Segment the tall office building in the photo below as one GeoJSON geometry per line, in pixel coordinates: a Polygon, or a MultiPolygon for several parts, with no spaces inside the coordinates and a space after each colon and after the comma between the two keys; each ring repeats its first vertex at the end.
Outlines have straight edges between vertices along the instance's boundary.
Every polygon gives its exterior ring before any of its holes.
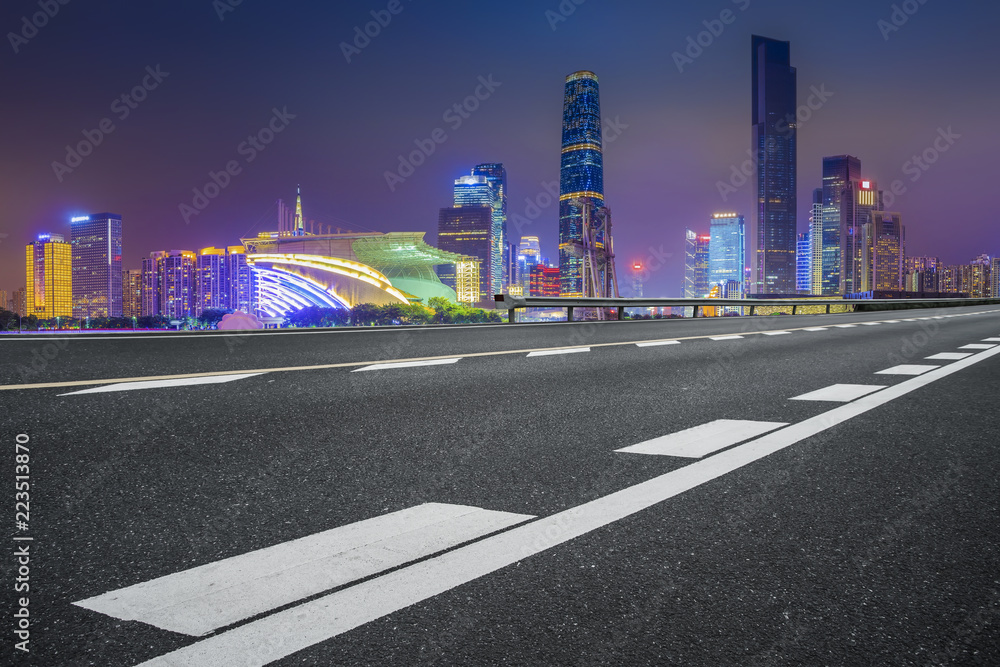
{"type": "Polygon", "coordinates": [[[73,305],[74,318],[122,317],[122,217],[108,212],[90,215],[71,218],[73,305]]]}
{"type": "Polygon", "coordinates": [[[491,220],[488,243],[488,255],[483,257],[476,256],[481,260],[481,273],[486,282],[486,294],[500,293],[503,287],[504,251],[500,216],[504,205],[500,197],[504,184],[496,177],[473,173],[472,175],[461,177],[454,182],[454,207],[484,207],[489,209],[491,220]]]}
{"type": "Polygon", "coordinates": [[[812,294],[812,246],[809,232],[799,235],[797,242],[797,262],[796,287],[798,292],[804,294],[812,294]]]}
{"type": "MultiPolygon", "coordinates": [[[[814,295],[822,295],[824,287],[823,278],[824,271],[823,198],[823,188],[818,188],[813,190],[813,200],[809,222],[809,233],[811,248],[811,262],[810,293],[814,295]]],[[[832,268],[835,262],[829,261],[828,266],[832,268]]],[[[832,287],[836,287],[828,284],[826,288],[832,287]]]]}
{"type": "Polygon", "coordinates": [[[143,287],[142,274],[142,270],[129,269],[122,272],[122,283],[123,305],[122,316],[126,318],[138,317],[142,315],[143,287]]]}
{"type": "Polygon", "coordinates": [[[26,316],[35,315],[38,319],[65,318],[73,318],[72,255],[72,245],[65,242],[63,235],[49,234],[40,234],[35,242],[26,245],[26,316]]]}
{"type": "Polygon", "coordinates": [[[795,293],[796,223],[796,172],[797,160],[796,137],[796,69],[790,66],[790,43],[753,35],[752,40],[752,142],[758,161],[756,198],[753,209],[751,243],[751,292],[755,294],[795,293]]]}
{"type": "MultiPolygon", "coordinates": [[[[852,184],[861,179],[861,163],[858,158],[848,155],[823,157],[822,164],[822,217],[820,225],[821,236],[814,241],[822,248],[820,252],[822,264],[819,270],[821,284],[819,294],[828,295],[842,293],[846,285],[841,278],[853,270],[850,260],[854,247],[850,242],[854,221],[854,191],[852,184]]],[[[846,281],[847,289],[853,285],[851,278],[846,281]]]]}
{"type": "MultiPolygon", "coordinates": [[[[479,296],[477,301],[489,298],[492,293],[492,266],[489,262],[493,256],[491,239],[493,222],[491,208],[479,205],[472,205],[440,209],[438,225],[437,245],[439,249],[478,259],[480,266],[479,296]]],[[[458,287],[457,266],[446,263],[435,268],[442,282],[453,289],[458,287]]]]}
{"type": "Polygon", "coordinates": [[[501,293],[511,280],[512,256],[511,245],[507,231],[507,173],[502,163],[482,163],[474,167],[472,175],[485,177],[488,183],[495,193],[493,208],[491,236],[491,251],[495,254],[491,260],[491,267],[493,274],[491,285],[494,294],[501,293]]]}
{"type": "Polygon", "coordinates": [[[557,267],[549,267],[542,264],[535,264],[530,269],[530,296],[534,296],[555,297],[560,296],[561,282],[561,270],[557,267]]]}
{"type": "Polygon", "coordinates": [[[245,246],[227,246],[225,275],[228,289],[225,308],[250,314],[255,314],[258,302],[256,274],[247,262],[245,246]]]}
{"type": "Polygon", "coordinates": [[[902,223],[900,214],[895,212],[873,211],[872,221],[864,225],[861,231],[862,249],[860,292],[876,291],[900,291],[904,288],[905,262],[905,228],[902,223]]]}
{"type": "Polygon", "coordinates": [[[991,277],[991,259],[989,255],[984,254],[975,258],[970,265],[970,287],[969,291],[972,298],[989,298],[992,292],[991,277]]]}
{"type": "Polygon", "coordinates": [[[746,267],[745,254],[745,221],[743,216],[733,213],[713,214],[710,224],[709,259],[709,286],[726,283],[731,280],[738,281],[742,286],[746,267]]]}
{"type": "Polygon", "coordinates": [[[200,316],[205,309],[223,309],[228,307],[228,285],[226,277],[226,249],[204,248],[198,253],[196,261],[196,297],[194,301],[193,316],[200,316]]]}
{"type": "MultiPolygon", "coordinates": [[[[604,206],[602,133],[598,77],[591,71],[579,71],[566,76],[563,112],[559,220],[559,262],[562,296],[583,296],[583,259],[573,252],[574,243],[583,241],[583,225],[584,205],[591,205],[593,210],[604,206]]],[[[604,239],[598,234],[598,243],[604,239]]]]}
{"type": "Polygon", "coordinates": [[[685,255],[685,277],[684,298],[705,298],[709,293],[711,286],[709,279],[709,263],[711,235],[699,235],[687,228],[686,232],[685,255]]]}

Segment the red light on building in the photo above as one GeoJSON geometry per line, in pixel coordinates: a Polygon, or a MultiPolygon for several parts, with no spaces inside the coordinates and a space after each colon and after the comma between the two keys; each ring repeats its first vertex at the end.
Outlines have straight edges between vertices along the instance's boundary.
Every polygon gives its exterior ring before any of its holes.
{"type": "Polygon", "coordinates": [[[641,262],[637,261],[633,263],[633,270],[637,271],[641,271],[642,270],[642,266],[641,262]]]}

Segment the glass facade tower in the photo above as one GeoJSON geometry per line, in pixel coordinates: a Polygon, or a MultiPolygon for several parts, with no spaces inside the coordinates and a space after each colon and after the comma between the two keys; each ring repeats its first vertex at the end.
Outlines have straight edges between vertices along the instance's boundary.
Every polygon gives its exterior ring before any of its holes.
{"type": "Polygon", "coordinates": [[[752,39],[752,91],[753,95],[752,118],[752,142],[758,161],[756,198],[753,209],[751,243],[751,294],[793,294],[796,290],[796,169],[797,161],[796,138],[796,69],[790,66],[790,44],[754,35],[752,39]]]}
{"type": "MultiPolygon", "coordinates": [[[[602,134],[598,77],[591,71],[579,71],[567,76],[565,86],[562,133],[559,222],[559,249],[560,291],[562,296],[583,296],[582,258],[572,252],[573,244],[581,242],[583,237],[583,204],[590,204],[594,210],[604,205],[602,134]]],[[[599,243],[603,240],[598,236],[599,243]]]]}
{"type": "Polygon", "coordinates": [[[507,230],[507,173],[502,163],[482,163],[473,168],[472,175],[485,177],[495,194],[493,206],[491,238],[491,268],[494,274],[491,282],[493,293],[498,295],[511,281],[511,268],[512,256],[507,230]]]}
{"type": "Polygon", "coordinates": [[[709,287],[735,280],[740,284],[739,293],[743,292],[743,286],[745,267],[745,221],[742,215],[726,213],[713,215],[710,225],[709,260],[709,287]]]}
{"type": "Polygon", "coordinates": [[[26,246],[26,302],[24,315],[28,316],[33,315],[41,319],[60,317],[67,318],[72,317],[71,245],[65,242],[63,235],[41,234],[36,241],[26,246]]]}
{"type": "Polygon", "coordinates": [[[122,285],[122,219],[120,215],[107,213],[71,218],[73,314],[77,318],[122,317],[123,308],[122,285]]]}

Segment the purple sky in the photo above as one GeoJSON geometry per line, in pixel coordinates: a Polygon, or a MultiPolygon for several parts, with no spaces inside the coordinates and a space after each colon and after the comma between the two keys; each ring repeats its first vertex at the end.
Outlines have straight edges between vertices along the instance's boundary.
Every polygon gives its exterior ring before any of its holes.
{"type": "MultiPolygon", "coordinates": [[[[70,1],[35,32],[23,20],[41,11],[38,0],[7,0],[0,11],[2,107],[0,290],[23,286],[24,245],[41,232],[66,233],[72,214],[111,211],[124,216],[124,266],[134,269],[151,250],[236,245],[240,236],[276,227],[275,199],[293,202],[296,184],[301,182],[307,219],[351,230],[426,231],[433,244],[438,208],[451,204],[451,182],[479,162],[503,162],[508,170],[510,215],[531,213],[526,204],[558,179],[563,80],[568,72],[589,68],[600,76],[603,115],[621,134],[605,144],[605,192],[614,216],[620,276],[627,286],[630,261],[665,252],[672,255],[648,279],[646,295],[677,296],[682,282],[684,227],[706,232],[711,213],[735,211],[749,216],[752,187],[748,182],[724,201],[717,189],[750,148],[750,35],[791,41],[801,104],[807,104],[812,86],[833,94],[799,126],[799,231],[806,231],[812,189],[819,186],[822,156],[849,153],[862,159],[863,173],[886,189],[896,179],[907,189],[890,207],[903,213],[910,255],[937,254],[947,263],[966,263],[979,253],[1000,254],[1000,228],[994,220],[1000,134],[997,130],[1000,7],[970,1],[914,0],[899,4],[917,10],[892,31],[893,3],[847,0],[838,3],[748,0],[701,2],[564,0],[573,13],[563,17],[558,0],[495,3],[399,1],[388,14],[389,2],[247,0],[219,15],[230,0],[70,1]],[[384,175],[439,127],[446,138],[414,173],[390,191],[384,175]],[[203,211],[186,222],[179,208],[232,160],[240,170],[203,211]],[[107,117],[115,127],[71,173],[54,174],[53,161],[66,162],[66,145],[79,143],[107,117]],[[295,118],[250,163],[239,146],[285,108],[295,118]],[[727,9],[730,20],[694,60],[679,70],[673,58],[727,9]],[[341,46],[372,18],[372,10],[392,19],[348,64],[341,46]],[[476,91],[481,77],[500,83],[460,125],[444,112],[476,91]],[[918,179],[906,163],[933,146],[941,128],[959,136],[918,179]],[[132,109],[116,99],[144,81],[153,89],[132,109]],[[146,68],[168,73],[157,83],[146,68]]],[[[557,205],[543,209],[530,226],[510,233],[539,235],[545,255],[556,258],[557,205]]]]}

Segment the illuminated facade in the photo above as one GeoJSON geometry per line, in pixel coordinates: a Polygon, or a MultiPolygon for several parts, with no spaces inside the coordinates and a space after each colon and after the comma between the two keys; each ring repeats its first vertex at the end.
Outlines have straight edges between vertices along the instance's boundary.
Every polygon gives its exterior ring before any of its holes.
{"type": "Polygon", "coordinates": [[[160,281],[160,314],[168,319],[181,319],[194,315],[196,299],[196,253],[180,249],[167,252],[160,263],[161,270],[160,281]]]}
{"type": "Polygon", "coordinates": [[[227,263],[227,250],[214,248],[205,248],[198,253],[196,261],[196,279],[193,315],[200,316],[205,309],[224,309],[228,307],[229,293],[226,271],[227,263]]]}
{"type": "Polygon", "coordinates": [[[72,257],[72,247],[61,235],[41,234],[36,241],[26,246],[26,315],[33,315],[40,319],[49,319],[57,317],[73,318],[72,257]]]}
{"type": "Polygon", "coordinates": [[[73,313],[76,318],[122,317],[122,217],[108,212],[90,215],[71,218],[73,303],[73,313]]]}
{"type": "MultiPolygon", "coordinates": [[[[489,268],[491,272],[491,293],[500,293],[511,280],[511,252],[507,229],[507,173],[502,163],[483,163],[475,166],[471,175],[486,178],[486,183],[493,192],[492,203],[491,251],[492,255],[489,268]]],[[[460,205],[456,198],[455,205],[460,205]]]]}
{"type": "Polygon", "coordinates": [[[549,267],[542,264],[535,264],[530,269],[529,287],[530,296],[556,297],[560,296],[561,283],[561,270],[557,267],[549,267]]]}
{"type": "Polygon", "coordinates": [[[480,300],[481,292],[481,263],[476,257],[466,257],[454,263],[457,302],[473,304],[480,300]]]}
{"type": "MultiPolygon", "coordinates": [[[[824,287],[824,261],[823,188],[818,188],[813,191],[813,203],[809,223],[810,251],[811,255],[810,262],[811,269],[810,284],[810,293],[814,295],[822,295],[824,287]]],[[[831,288],[833,280],[829,280],[826,286],[827,290],[831,288]]],[[[827,267],[832,267],[834,262],[828,260],[827,267]]],[[[836,249],[839,254],[839,246],[836,249]]],[[[835,264],[839,266],[839,261],[835,264]]]]}
{"type": "Polygon", "coordinates": [[[872,221],[862,226],[861,288],[858,292],[879,291],[902,291],[904,286],[905,264],[905,228],[902,224],[900,213],[876,211],[872,213],[872,221]]]}
{"type": "Polygon", "coordinates": [[[228,290],[226,304],[226,308],[251,314],[255,313],[257,306],[256,294],[257,294],[255,274],[247,262],[246,249],[242,246],[228,246],[226,256],[226,282],[228,290]]]}
{"type": "Polygon", "coordinates": [[[993,298],[1000,298],[1000,257],[993,257],[991,261],[991,291],[990,296],[993,298]]]}
{"type": "MultiPolygon", "coordinates": [[[[492,252],[491,231],[493,223],[491,209],[481,206],[461,206],[440,209],[438,224],[437,247],[443,251],[477,259],[486,270],[481,272],[476,302],[490,297],[493,283],[490,273],[492,252]]],[[[437,274],[444,284],[458,291],[456,279],[456,269],[454,265],[445,264],[438,267],[437,274]]]]}
{"type": "Polygon", "coordinates": [[[754,294],[795,293],[796,219],[797,128],[796,69],[790,66],[790,43],[753,35],[752,40],[752,141],[757,161],[757,183],[751,226],[751,275],[750,292],[754,294]]]}
{"type": "Polygon", "coordinates": [[[745,221],[743,216],[733,213],[719,213],[713,215],[710,225],[710,233],[708,266],[709,274],[708,281],[711,286],[731,280],[743,282],[746,267],[745,248],[745,221]]]}
{"type": "Polygon", "coordinates": [[[796,288],[799,293],[810,294],[812,281],[812,248],[809,233],[799,235],[797,242],[797,261],[796,288]]]}
{"type": "MultiPolygon", "coordinates": [[[[575,243],[582,243],[584,205],[591,205],[594,211],[604,206],[602,131],[598,77],[591,71],[578,71],[566,77],[563,111],[559,218],[559,265],[561,276],[561,295],[566,296],[583,296],[583,258],[571,252],[575,243]]],[[[599,235],[598,243],[604,239],[599,235]]]]}
{"type": "Polygon", "coordinates": [[[826,296],[853,292],[853,278],[849,278],[844,284],[842,277],[854,272],[850,261],[854,247],[851,241],[853,237],[855,199],[852,184],[861,179],[861,162],[857,157],[846,155],[823,157],[822,164],[822,217],[818,226],[821,236],[813,238],[819,251],[822,266],[816,267],[820,282],[818,294],[826,296]]]}
{"type": "Polygon", "coordinates": [[[27,317],[27,297],[25,287],[15,289],[11,296],[11,311],[24,317],[27,317]]]}
{"type": "Polygon", "coordinates": [[[970,265],[970,281],[969,290],[971,298],[987,298],[993,295],[991,281],[991,258],[984,254],[974,259],[970,265]]]}
{"type": "Polygon", "coordinates": [[[142,260],[141,269],[142,297],[140,312],[142,316],[156,316],[160,314],[161,279],[162,261],[166,256],[167,252],[159,251],[151,253],[149,257],[142,260]]]}
{"type": "Polygon", "coordinates": [[[142,271],[133,269],[123,271],[122,276],[123,311],[122,316],[126,318],[138,317],[142,315],[142,304],[143,290],[142,271]]]}
{"type": "Polygon", "coordinates": [[[705,298],[709,292],[711,287],[709,276],[709,264],[711,235],[699,235],[687,228],[686,232],[685,255],[685,271],[684,298],[705,298]]]}

